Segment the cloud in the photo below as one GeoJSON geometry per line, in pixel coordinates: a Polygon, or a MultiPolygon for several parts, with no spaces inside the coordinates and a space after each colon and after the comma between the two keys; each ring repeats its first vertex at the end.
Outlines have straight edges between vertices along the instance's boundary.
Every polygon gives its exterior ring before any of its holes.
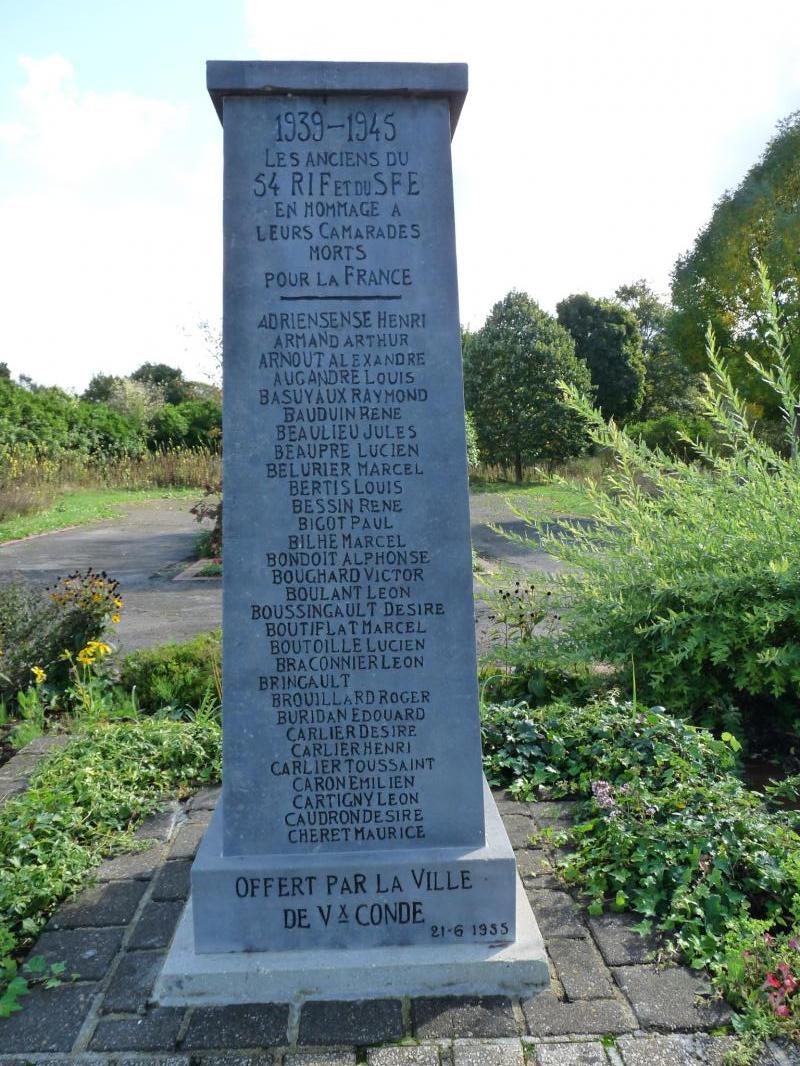
{"type": "Polygon", "coordinates": [[[218,143],[181,144],[177,151],[170,135],[181,129],[182,109],[170,103],[118,92],[79,91],[73,67],[59,55],[40,60],[23,59],[28,81],[20,92],[19,115],[0,129],[0,152],[12,157],[17,167],[5,169],[9,192],[0,199],[0,231],[3,235],[3,254],[0,258],[0,290],[4,295],[1,356],[16,374],[29,373],[37,382],[84,388],[92,372],[128,373],[146,360],[181,365],[194,376],[201,351],[188,352],[182,329],[202,318],[216,318],[220,302],[221,225],[221,155],[218,143]]]}
{"type": "Polygon", "coordinates": [[[73,67],[63,56],[57,54],[41,59],[22,56],[18,60],[28,78],[18,94],[20,118],[0,126],[0,143],[16,158],[37,168],[48,182],[62,184],[74,183],[124,170],[145,158],[159,147],[167,135],[181,125],[185,117],[181,108],[164,101],[144,98],[124,92],[99,93],[79,90],[73,67]]]}

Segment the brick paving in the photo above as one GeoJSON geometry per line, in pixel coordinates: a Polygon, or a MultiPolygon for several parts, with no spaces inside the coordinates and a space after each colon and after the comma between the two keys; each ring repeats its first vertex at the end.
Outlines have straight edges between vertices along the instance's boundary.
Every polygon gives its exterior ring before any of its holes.
{"type": "MultiPolygon", "coordinates": [[[[205,789],[182,805],[174,803],[143,826],[137,836],[153,843],[140,853],[108,859],[96,872],[97,882],[57,910],[32,953],[67,962],[66,970],[79,978],[50,991],[37,987],[23,999],[23,1010],[0,1022],[0,1066],[55,1063],[106,1066],[357,1066],[553,1066],[720,1066],[733,1038],[713,1035],[730,1019],[725,1004],[712,999],[703,976],[678,966],[657,967],[651,959],[658,943],[633,933],[629,915],[589,918],[556,879],[546,852],[535,844],[538,829],[569,825],[570,803],[520,804],[498,793],[498,806],[512,833],[522,878],[544,935],[551,965],[551,989],[523,1002],[503,997],[387,999],[357,1003],[310,1003],[161,1009],[148,999],[189,890],[189,865],[217,799],[217,790],[205,789]]],[[[780,1066],[797,1061],[790,1049],[766,1048],[758,1066],[780,1066]]],[[[8,772],[6,782],[22,779],[8,772]]]]}

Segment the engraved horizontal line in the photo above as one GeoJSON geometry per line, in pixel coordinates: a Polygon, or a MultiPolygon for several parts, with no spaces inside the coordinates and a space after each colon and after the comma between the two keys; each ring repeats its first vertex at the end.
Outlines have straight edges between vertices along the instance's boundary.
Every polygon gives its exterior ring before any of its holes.
{"type": "Polygon", "coordinates": [[[402,299],[402,295],[314,295],[292,296],[281,295],[280,301],[397,301],[402,299]]]}

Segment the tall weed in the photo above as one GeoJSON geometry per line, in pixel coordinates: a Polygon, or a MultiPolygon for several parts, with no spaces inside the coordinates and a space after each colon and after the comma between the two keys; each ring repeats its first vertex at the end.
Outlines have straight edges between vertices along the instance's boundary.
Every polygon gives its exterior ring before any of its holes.
{"type": "Polygon", "coordinates": [[[123,456],[92,461],[83,456],[66,453],[56,458],[46,458],[38,455],[33,445],[19,444],[12,446],[0,445],[0,521],[40,510],[51,504],[58,493],[76,488],[139,490],[175,487],[199,487],[219,479],[221,466],[219,453],[203,448],[178,448],[149,451],[137,456],[123,456]]]}

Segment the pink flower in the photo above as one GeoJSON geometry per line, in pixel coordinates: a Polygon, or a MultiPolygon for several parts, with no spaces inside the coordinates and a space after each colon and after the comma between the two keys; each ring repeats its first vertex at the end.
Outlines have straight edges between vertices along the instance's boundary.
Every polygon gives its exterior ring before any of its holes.
{"type": "Polygon", "coordinates": [[[768,945],[771,946],[776,943],[775,937],[766,931],[763,935],[764,942],[768,945]]]}
{"type": "Polygon", "coordinates": [[[788,945],[791,949],[796,951],[800,949],[800,942],[794,936],[788,940],[788,945]]]}
{"type": "Polygon", "coordinates": [[[778,1016],[782,1018],[786,1018],[790,1017],[791,1013],[790,1008],[784,1004],[773,1007],[774,1013],[778,1016]]]}
{"type": "Polygon", "coordinates": [[[769,987],[775,989],[782,989],[782,983],[778,980],[774,974],[770,972],[767,975],[763,986],[765,989],[769,987]]]}

